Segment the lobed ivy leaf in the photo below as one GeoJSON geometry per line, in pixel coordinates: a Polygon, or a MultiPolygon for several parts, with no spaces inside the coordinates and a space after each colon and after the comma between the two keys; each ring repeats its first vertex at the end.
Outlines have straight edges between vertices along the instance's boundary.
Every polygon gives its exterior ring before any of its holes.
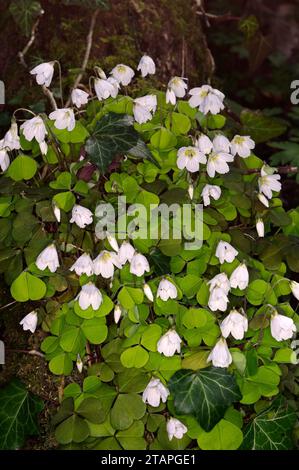
{"type": "Polygon", "coordinates": [[[203,370],[195,371],[186,369],[178,370],[171,378],[168,385],[170,391],[174,398],[174,404],[176,413],[180,415],[191,415],[195,417],[203,429],[208,432],[217,424],[224,415],[226,410],[232,403],[241,399],[241,395],[234,376],[230,374],[224,369],[220,368],[211,367],[203,370]]]}

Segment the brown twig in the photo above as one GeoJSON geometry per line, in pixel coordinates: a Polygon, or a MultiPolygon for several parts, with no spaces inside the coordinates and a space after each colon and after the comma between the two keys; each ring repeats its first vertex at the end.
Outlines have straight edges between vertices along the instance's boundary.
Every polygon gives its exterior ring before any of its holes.
{"type": "Polygon", "coordinates": [[[20,353],[31,355],[33,356],[37,356],[42,358],[46,357],[42,353],[38,351],[33,349],[34,350],[17,349],[9,349],[7,348],[6,350],[7,352],[20,353]]]}
{"type": "MultiPolygon", "coordinates": [[[[91,51],[94,30],[96,22],[97,17],[99,13],[100,9],[96,9],[92,15],[88,34],[86,40],[86,48],[84,58],[82,63],[81,70],[74,83],[73,88],[73,89],[77,88],[81,81],[87,67],[91,51]]],[[[71,96],[67,99],[66,107],[70,106],[71,100],[71,96]]]]}

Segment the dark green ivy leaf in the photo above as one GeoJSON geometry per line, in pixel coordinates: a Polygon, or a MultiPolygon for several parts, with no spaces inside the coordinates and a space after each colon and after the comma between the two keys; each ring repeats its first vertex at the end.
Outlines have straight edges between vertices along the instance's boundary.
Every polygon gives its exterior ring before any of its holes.
{"type": "Polygon", "coordinates": [[[223,417],[227,409],[232,403],[241,399],[241,395],[234,376],[228,373],[226,369],[211,367],[207,369],[196,371],[184,369],[177,371],[171,378],[169,382],[169,389],[174,398],[174,404],[176,413],[180,415],[191,415],[195,417],[203,429],[207,432],[211,430],[223,417]]]}
{"type": "Polygon", "coordinates": [[[40,413],[44,406],[42,400],[28,392],[23,384],[15,378],[10,384],[0,390],[0,449],[5,450],[14,450],[22,447],[27,436],[36,435],[39,433],[37,421],[37,415],[40,413]]]}
{"type": "Polygon", "coordinates": [[[293,443],[291,437],[291,433],[296,421],[296,413],[289,408],[281,396],[274,401],[270,407],[255,416],[245,429],[242,449],[255,450],[288,450],[293,448],[293,443]]]}
{"type": "Polygon", "coordinates": [[[263,115],[259,112],[255,112],[244,110],[241,114],[240,118],[243,125],[242,132],[243,135],[250,135],[253,140],[257,143],[265,142],[284,133],[287,127],[286,122],[280,119],[263,115]]]}

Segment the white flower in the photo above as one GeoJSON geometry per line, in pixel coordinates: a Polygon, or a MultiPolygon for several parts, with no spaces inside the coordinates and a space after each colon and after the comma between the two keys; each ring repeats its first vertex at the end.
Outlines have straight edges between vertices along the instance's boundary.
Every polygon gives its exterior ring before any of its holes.
{"type": "Polygon", "coordinates": [[[44,63],[40,64],[32,69],[30,72],[31,75],[36,75],[36,82],[40,85],[44,85],[47,87],[49,87],[51,83],[53,77],[54,71],[54,62],[50,62],[48,63],[44,63]]]}
{"type": "Polygon", "coordinates": [[[213,139],[213,150],[208,159],[207,168],[207,172],[210,177],[214,177],[215,173],[224,174],[229,172],[229,167],[227,163],[233,161],[234,159],[230,152],[230,142],[225,136],[219,135],[213,139]]]}
{"type": "Polygon", "coordinates": [[[209,137],[203,134],[197,139],[196,144],[196,145],[199,149],[199,150],[205,154],[209,154],[212,150],[213,148],[213,144],[209,138],[209,137]]]}
{"type": "Polygon", "coordinates": [[[72,103],[78,108],[79,108],[83,105],[87,104],[89,95],[88,93],[78,88],[72,90],[71,97],[72,103]]]}
{"type": "Polygon", "coordinates": [[[122,64],[119,64],[113,68],[111,72],[111,74],[115,80],[124,86],[128,86],[135,74],[132,68],[126,65],[122,64]]]}
{"type": "Polygon", "coordinates": [[[56,248],[54,244],[51,244],[42,251],[38,256],[36,260],[36,266],[42,271],[48,268],[52,273],[56,271],[59,266],[59,261],[58,254],[56,248]]]}
{"type": "Polygon", "coordinates": [[[152,378],[145,389],[142,396],[143,403],[147,403],[153,407],[158,407],[160,404],[161,399],[163,403],[165,403],[170,393],[168,389],[164,386],[160,380],[155,378],[152,378]]]}
{"type": "Polygon", "coordinates": [[[209,111],[212,114],[217,114],[224,109],[223,101],[225,97],[223,93],[216,89],[214,89],[209,85],[202,85],[204,86],[194,88],[189,91],[191,98],[189,99],[189,103],[192,108],[198,107],[199,110],[206,115],[209,111]]]}
{"type": "Polygon", "coordinates": [[[52,207],[54,215],[58,223],[59,222],[61,221],[61,211],[60,209],[53,200],[52,205],[52,207]]]}
{"type": "Polygon", "coordinates": [[[0,168],[1,168],[3,172],[7,170],[10,164],[10,159],[8,153],[3,146],[4,144],[4,140],[3,138],[0,142],[0,168]]]}
{"type": "Polygon", "coordinates": [[[223,241],[220,241],[217,246],[216,250],[215,255],[219,260],[221,265],[222,263],[226,262],[230,263],[234,261],[235,257],[238,255],[238,251],[231,245],[227,242],[223,241]]]}
{"type": "Polygon", "coordinates": [[[259,199],[261,203],[267,207],[269,207],[269,202],[268,200],[263,194],[259,193],[258,195],[258,199],[259,199]]]}
{"type": "Polygon", "coordinates": [[[227,346],[226,340],[222,337],[216,344],[208,357],[207,361],[212,361],[213,366],[216,367],[220,367],[224,368],[229,366],[232,362],[232,357],[227,346]]]}
{"type": "Polygon", "coordinates": [[[49,114],[49,119],[53,120],[56,122],[54,124],[56,128],[61,130],[66,129],[70,132],[75,128],[76,123],[75,119],[74,112],[71,108],[61,108],[63,109],[58,109],[49,114]]]}
{"type": "Polygon", "coordinates": [[[79,305],[82,310],[86,310],[89,306],[91,306],[93,310],[98,310],[102,303],[102,295],[100,291],[93,283],[90,282],[84,285],[83,285],[81,290],[76,299],[79,303],[79,305]]]}
{"type": "Polygon", "coordinates": [[[24,331],[30,330],[33,334],[35,332],[37,325],[38,319],[37,312],[35,311],[33,311],[28,314],[20,321],[20,325],[22,325],[24,331]]]}
{"type": "Polygon", "coordinates": [[[148,262],[145,256],[141,254],[135,253],[132,258],[132,259],[130,263],[130,273],[134,274],[139,277],[143,275],[145,273],[143,272],[148,272],[150,271],[150,267],[148,262]]]}
{"type": "Polygon", "coordinates": [[[24,122],[20,127],[27,141],[32,141],[34,137],[38,143],[44,142],[47,131],[44,123],[41,117],[37,116],[33,118],[24,122]]]}
{"type": "Polygon", "coordinates": [[[154,95],[148,95],[138,98],[136,98],[133,102],[133,112],[135,120],[140,124],[144,123],[152,119],[154,113],[155,113],[157,105],[157,97],[154,95]]]}
{"type": "Polygon", "coordinates": [[[191,183],[188,187],[188,194],[190,198],[190,200],[192,200],[194,195],[194,187],[191,183]]]}
{"type": "Polygon", "coordinates": [[[117,324],[119,321],[121,317],[122,313],[122,311],[120,305],[117,304],[114,309],[114,322],[117,324]]]}
{"type": "Polygon", "coordinates": [[[221,322],[220,326],[221,332],[224,338],[227,338],[231,334],[236,340],[240,340],[244,338],[244,334],[248,329],[248,321],[246,316],[241,314],[237,310],[233,309],[225,319],[221,322]]]}
{"type": "Polygon", "coordinates": [[[219,288],[216,288],[211,291],[208,303],[209,308],[213,311],[215,311],[219,310],[223,312],[227,311],[227,305],[229,301],[229,300],[225,291],[219,288]]]}
{"type": "Polygon", "coordinates": [[[118,94],[119,88],[119,83],[112,77],[107,78],[109,79],[103,78],[99,79],[95,79],[94,85],[97,96],[99,101],[106,99],[111,96],[112,98],[116,98],[118,94]]]}
{"type": "Polygon", "coordinates": [[[264,237],[264,224],[262,219],[260,218],[259,217],[256,221],[256,227],[257,233],[259,237],[264,237]]]}
{"type": "Polygon", "coordinates": [[[229,154],[231,153],[231,146],[230,142],[226,136],[218,134],[220,135],[215,136],[213,140],[213,151],[216,152],[223,152],[229,154]]]}
{"type": "Polygon", "coordinates": [[[76,366],[79,373],[82,373],[83,367],[83,363],[81,358],[79,354],[77,354],[76,366]]]}
{"type": "Polygon", "coordinates": [[[119,251],[119,247],[117,241],[115,237],[108,233],[107,234],[107,239],[110,245],[114,250],[114,251],[118,252],[119,251]]]}
{"type": "Polygon", "coordinates": [[[149,73],[151,75],[155,74],[156,70],[155,63],[151,57],[147,55],[143,55],[141,58],[137,68],[138,72],[140,69],[142,77],[146,77],[149,73]]]}
{"type": "Polygon", "coordinates": [[[4,137],[4,147],[9,149],[10,150],[18,150],[21,148],[19,135],[18,134],[18,127],[17,123],[13,121],[10,128],[6,133],[4,137]]]}
{"type": "Polygon", "coordinates": [[[46,155],[48,151],[48,146],[46,142],[47,141],[44,141],[39,143],[40,150],[42,154],[42,155],[46,155]]]}
{"type": "Polygon", "coordinates": [[[296,331],[296,327],[294,321],[290,318],[286,316],[278,314],[275,310],[275,312],[271,317],[270,325],[271,333],[272,337],[279,341],[290,339],[296,331]]]}
{"type": "Polygon", "coordinates": [[[221,194],[221,189],[219,186],[206,184],[203,189],[201,195],[203,198],[204,207],[210,204],[210,198],[214,198],[212,199],[217,200],[220,198],[221,194]]]}
{"type": "Polygon", "coordinates": [[[161,298],[161,300],[166,301],[170,298],[171,299],[175,299],[177,296],[177,289],[175,285],[167,279],[162,279],[159,284],[157,294],[157,298],[161,298]]]}
{"type": "Polygon", "coordinates": [[[184,80],[185,79],[175,76],[169,82],[167,87],[166,98],[166,103],[170,103],[174,105],[176,104],[176,98],[182,98],[184,97],[186,93],[187,85],[184,80]]]}
{"type": "Polygon", "coordinates": [[[79,205],[74,205],[72,211],[72,216],[70,220],[70,223],[76,223],[77,226],[81,228],[85,228],[86,226],[91,224],[93,221],[93,215],[91,211],[89,209],[79,205]]]}
{"type": "Polygon", "coordinates": [[[178,439],[182,439],[184,435],[188,430],[187,428],[182,422],[175,418],[171,417],[168,421],[166,426],[169,440],[171,441],[174,437],[178,439]]]}
{"type": "Polygon", "coordinates": [[[231,152],[234,157],[237,153],[241,158],[246,158],[250,156],[251,152],[251,150],[255,148],[255,143],[249,136],[245,136],[235,135],[231,142],[231,152]]]}
{"type": "Polygon", "coordinates": [[[180,170],[185,168],[192,173],[198,171],[199,171],[200,163],[206,163],[207,160],[205,154],[199,151],[198,147],[189,146],[187,147],[182,147],[178,150],[177,157],[178,155],[177,161],[177,165],[180,170]]]}
{"type": "Polygon", "coordinates": [[[90,276],[94,273],[94,269],[93,262],[89,254],[83,253],[70,268],[70,271],[75,271],[78,276],[80,276],[83,274],[90,276]]]}
{"type": "Polygon", "coordinates": [[[264,194],[268,199],[272,199],[272,191],[274,191],[278,192],[281,190],[280,175],[272,173],[272,169],[266,165],[264,165],[261,169],[261,176],[258,180],[259,190],[259,192],[264,194]]]}
{"type": "Polygon", "coordinates": [[[220,289],[221,290],[227,295],[230,289],[230,283],[228,278],[226,274],[224,273],[219,273],[211,279],[208,283],[211,292],[216,289],[220,289]]]}
{"type": "Polygon", "coordinates": [[[96,275],[100,275],[105,278],[108,279],[108,278],[112,278],[114,274],[114,268],[116,267],[120,269],[121,269],[122,266],[120,262],[116,253],[107,251],[108,250],[104,250],[100,252],[100,253],[96,258],[93,263],[94,263],[94,272],[96,275]]]}
{"type": "Polygon", "coordinates": [[[230,284],[232,288],[238,288],[242,290],[246,289],[248,285],[249,281],[249,275],[248,270],[245,264],[243,263],[242,263],[233,271],[230,277],[230,284]]]}
{"type": "Polygon", "coordinates": [[[170,330],[166,333],[158,340],[157,345],[157,350],[160,354],[164,354],[167,357],[172,357],[176,352],[180,353],[181,347],[181,345],[180,347],[182,341],[179,335],[174,330],[170,330]]]}
{"type": "Polygon", "coordinates": [[[146,282],[143,287],[144,294],[145,294],[149,301],[153,302],[154,299],[152,290],[151,289],[150,287],[146,282]]]}
{"type": "Polygon", "coordinates": [[[299,299],[299,283],[294,281],[291,281],[290,285],[292,292],[292,293],[298,301],[299,299]]]}
{"type": "Polygon", "coordinates": [[[124,241],[120,247],[118,254],[118,257],[121,264],[124,265],[127,261],[131,262],[133,257],[135,253],[135,249],[134,248],[128,241],[124,241]]]}

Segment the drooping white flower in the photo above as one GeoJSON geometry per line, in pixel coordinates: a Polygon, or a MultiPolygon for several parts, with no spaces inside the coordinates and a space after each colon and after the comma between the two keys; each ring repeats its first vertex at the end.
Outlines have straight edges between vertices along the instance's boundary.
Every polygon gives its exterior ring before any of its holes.
{"type": "Polygon", "coordinates": [[[115,99],[118,94],[119,88],[119,83],[112,77],[107,78],[109,79],[105,78],[95,79],[94,85],[98,100],[101,101],[110,97],[110,96],[115,99]]]}
{"type": "Polygon", "coordinates": [[[249,275],[248,270],[245,264],[246,263],[241,263],[232,273],[230,277],[230,284],[232,288],[238,288],[242,290],[246,289],[248,285],[249,281],[249,275]]]}
{"type": "Polygon", "coordinates": [[[59,222],[61,221],[61,211],[60,209],[54,201],[52,203],[52,207],[54,215],[58,223],[59,222]]]}
{"type": "Polygon", "coordinates": [[[226,273],[219,273],[211,279],[208,283],[210,291],[211,292],[216,289],[221,289],[227,295],[230,289],[230,283],[226,273]]]}
{"type": "Polygon", "coordinates": [[[219,186],[206,184],[203,189],[201,195],[203,198],[204,207],[210,204],[210,198],[214,198],[212,199],[217,200],[220,198],[221,194],[221,189],[219,186]]]}
{"type": "Polygon", "coordinates": [[[231,334],[236,340],[240,340],[244,338],[244,334],[248,329],[248,321],[246,316],[241,314],[237,310],[233,309],[225,319],[221,322],[220,327],[223,338],[227,338],[231,334]]]}
{"type": "Polygon", "coordinates": [[[132,258],[132,259],[130,263],[130,273],[134,274],[139,277],[143,275],[145,272],[149,272],[150,271],[150,267],[148,262],[145,256],[141,254],[137,253],[135,253],[132,258]]]}
{"type": "Polygon", "coordinates": [[[264,224],[262,219],[260,218],[259,217],[256,221],[256,227],[257,233],[259,237],[264,237],[264,232],[265,234],[264,228],[264,224]]]}
{"type": "Polygon", "coordinates": [[[229,172],[228,162],[232,162],[234,159],[230,152],[230,142],[225,136],[219,135],[213,139],[213,150],[208,159],[207,168],[207,172],[209,176],[213,178],[215,175],[215,173],[224,174],[229,172]]]}
{"type": "Polygon", "coordinates": [[[206,115],[209,111],[212,114],[217,114],[224,109],[223,101],[225,97],[223,93],[218,90],[213,88],[209,85],[202,85],[204,86],[194,88],[189,91],[191,98],[189,99],[189,103],[192,108],[198,107],[199,111],[200,111],[206,115]]]}
{"type": "Polygon", "coordinates": [[[271,315],[271,319],[270,324],[271,334],[277,341],[281,341],[286,340],[291,338],[296,331],[296,326],[293,320],[287,316],[278,314],[276,310],[275,313],[271,315]]]}
{"type": "Polygon", "coordinates": [[[42,251],[38,256],[36,260],[36,266],[42,271],[48,268],[52,273],[56,271],[60,264],[59,265],[59,260],[57,250],[54,244],[51,244],[42,251]]]}
{"type": "Polygon", "coordinates": [[[119,321],[121,317],[122,313],[122,312],[121,308],[119,304],[117,304],[114,309],[114,322],[117,324],[119,321]]]}
{"type": "Polygon", "coordinates": [[[169,440],[170,442],[174,437],[178,439],[182,439],[184,435],[188,430],[188,429],[182,422],[175,418],[171,417],[168,421],[166,426],[169,440]]]}
{"type": "Polygon", "coordinates": [[[149,73],[151,75],[155,74],[156,70],[156,68],[155,63],[151,57],[147,55],[143,55],[141,58],[137,68],[138,72],[140,69],[142,77],[146,77],[149,73]]]}
{"type": "Polygon", "coordinates": [[[196,144],[197,148],[198,147],[200,151],[207,155],[211,152],[213,148],[213,144],[209,137],[203,134],[197,139],[196,144]]]}
{"type": "Polygon", "coordinates": [[[172,357],[176,352],[180,353],[182,340],[175,330],[170,330],[166,333],[158,340],[157,345],[157,350],[160,354],[164,354],[167,357],[172,357]]]}
{"type": "Polygon", "coordinates": [[[74,129],[76,124],[75,117],[73,109],[69,108],[61,108],[63,109],[58,109],[49,114],[49,119],[53,120],[56,122],[54,124],[57,129],[61,130],[66,129],[70,132],[74,129]]]}
{"type": "Polygon", "coordinates": [[[76,366],[79,373],[82,373],[83,369],[83,363],[81,358],[79,354],[77,354],[76,366]]]}
{"type": "Polygon", "coordinates": [[[230,263],[234,261],[235,257],[238,255],[238,251],[231,245],[227,242],[221,240],[218,244],[216,250],[215,255],[219,260],[221,265],[225,262],[226,262],[230,263]]]}
{"type": "Polygon", "coordinates": [[[292,293],[298,301],[299,299],[299,283],[295,281],[291,281],[290,285],[292,292],[292,293]]]}
{"type": "Polygon", "coordinates": [[[220,338],[212,350],[208,357],[207,361],[212,361],[213,366],[216,367],[220,367],[225,368],[229,366],[232,362],[232,357],[229,350],[227,346],[226,340],[224,338],[220,338]]]}
{"type": "Polygon", "coordinates": [[[128,86],[135,74],[132,68],[126,65],[122,64],[118,64],[112,69],[111,74],[115,80],[116,80],[121,84],[124,86],[128,86]]]}
{"type": "Polygon", "coordinates": [[[272,192],[273,191],[279,192],[281,189],[281,184],[279,180],[280,180],[281,176],[277,174],[273,174],[272,172],[273,170],[269,167],[265,165],[261,168],[261,175],[258,180],[259,190],[259,192],[263,194],[269,199],[271,199],[273,195],[272,192]]]}
{"type": "Polygon", "coordinates": [[[39,143],[40,150],[42,154],[42,155],[46,155],[48,151],[48,146],[46,142],[47,141],[42,141],[44,142],[39,143]]]}
{"type": "Polygon", "coordinates": [[[80,107],[88,103],[88,100],[89,94],[83,90],[77,88],[72,90],[71,97],[72,103],[78,108],[82,108],[80,107]]]}
{"type": "Polygon", "coordinates": [[[4,147],[9,149],[10,150],[18,150],[21,148],[19,135],[18,134],[18,127],[17,122],[13,121],[10,128],[6,133],[4,137],[4,147]]]}
{"type": "Polygon", "coordinates": [[[36,311],[33,311],[28,314],[21,320],[19,324],[22,325],[24,331],[30,330],[33,334],[35,332],[37,325],[38,320],[38,316],[36,311]]]}
{"type": "Polygon", "coordinates": [[[98,310],[101,305],[103,300],[102,295],[100,291],[93,283],[90,282],[84,285],[83,285],[81,290],[76,299],[79,303],[79,305],[82,310],[86,310],[87,308],[91,306],[93,310],[98,310]]]}
{"type": "Polygon", "coordinates": [[[191,183],[188,187],[188,194],[190,198],[190,200],[192,200],[194,196],[194,187],[191,183]]]}
{"type": "Polygon", "coordinates": [[[152,119],[154,113],[155,113],[157,105],[157,97],[154,95],[148,95],[138,98],[136,98],[133,102],[133,112],[135,120],[140,124],[142,124],[152,119]]]}
{"type": "Polygon", "coordinates": [[[36,75],[36,80],[37,84],[42,85],[46,85],[44,86],[49,87],[51,83],[53,77],[54,71],[54,62],[47,62],[45,63],[39,64],[39,65],[33,68],[30,72],[31,75],[36,75]]]}
{"type": "Polygon", "coordinates": [[[225,291],[219,288],[214,288],[216,289],[211,290],[208,303],[210,310],[215,311],[219,310],[223,312],[227,311],[227,305],[229,301],[229,300],[225,291]]]}
{"type": "Polygon", "coordinates": [[[33,118],[24,122],[20,127],[20,128],[23,132],[25,139],[30,142],[35,138],[38,143],[44,142],[47,131],[44,123],[41,117],[37,116],[33,118]]]}
{"type": "Polygon", "coordinates": [[[118,242],[117,241],[115,237],[108,233],[107,234],[107,239],[110,245],[114,251],[118,252],[119,250],[118,242]]]}
{"type": "Polygon", "coordinates": [[[154,299],[152,290],[151,289],[150,287],[146,282],[143,287],[143,290],[145,295],[148,299],[149,301],[153,302],[154,299]]]}
{"type": "Polygon", "coordinates": [[[135,249],[134,248],[128,241],[124,241],[120,247],[119,250],[118,254],[118,258],[121,264],[124,265],[128,260],[130,263],[135,253],[135,249]]]}
{"type": "Polygon", "coordinates": [[[175,285],[167,279],[162,279],[159,284],[157,292],[157,298],[161,298],[161,300],[166,301],[170,298],[171,299],[175,299],[177,296],[177,289],[175,285]]]}
{"type": "Polygon", "coordinates": [[[205,154],[199,151],[198,147],[189,146],[187,147],[181,147],[178,151],[177,156],[178,156],[177,160],[177,164],[178,168],[182,170],[182,169],[186,168],[191,173],[199,171],[200,163],[206,163],[207,160],[205,154]]]}
{"type": "Polygon", "coordinates": [[[121,262],[120,264],[118,257],[116,253],[107,251],[108,250],[104,250],[100,252],[100,253],[95,259],[93,263],[94,265],[94,272],[96,275],[100,275],[106,279],[114,277],[113,276],[115,267],[116,267],[120,269],[122,268],[121,262]]]}
{"type": "Polygon", "coordinates": [[[231,153],[234,157],[237,153],[241,158],[246,158],[250,156],[251,152],[251,151],[255,146],[255,142],[249,137],[251,136],[245,136],[235,135],[231,142],[231,153]]]}
{"type": "Polygon", "coordinates": [[[86,226],[91,224],[93,221],[93,215],[91,211],[89,209],[79,205],[74,205],[72,211],[72,216],[70,220],[70,223],[76,223],[77,226],[81,228],[85,228],[86,226]]]}
{"type": "Polygon", "coordinates": [[[0,167],[3,172],[7,170],[10,164],[10,160],[9,155],[7,151],[4,146],[4,140],[3,138],[0,142],[0,167]]]}
{"type": "Polygon", "coordinates": [[[75,271],[78,276],[80,276],[83,274],[90,276],[94,274],[94,267],[93,262],[89,254],[83,253],[70,268],[70,271],[75,271]]]}
{"type": "Polygon", "coordinates": [[[145,389],[142,396],[143,403],[147,403],[153,407],[158,407],[160,404],[161,400],[164,404],[167,400],[167,396],[168,397],[170,393],[168,389],[164,386],[160,380],[156,378],[152,378],[145,389]]]}
{"type": "Polygon", "coordinates": [[[175,76],[169,82],[167,87],[166,98],[166,103],[170,103],[173,105],[177,104],[176,103],[176,98],[183,98],[185,95],[188,87],[183,78],[175,76]]]}
{"type": "Polygon", "coordinates": [[[264,206],[269,207],[269,202],[268,200],[263,194],[259,193],[258,196],[258,198],[260,201],[264,206]]]}

